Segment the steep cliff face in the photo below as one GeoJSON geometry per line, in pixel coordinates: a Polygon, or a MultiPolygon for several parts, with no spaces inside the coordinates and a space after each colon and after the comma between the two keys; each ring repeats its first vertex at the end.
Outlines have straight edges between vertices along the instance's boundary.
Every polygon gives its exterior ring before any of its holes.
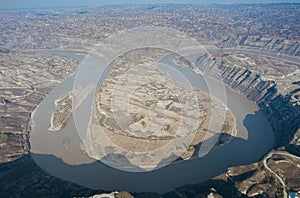
{"type": "Polygon", "coordinates": [[[287,145],[292,140],[295,133],[300,127],[300,105],[291,102],[292,95],[288,94],[284,96],[279,94],[277,90],[275,81],[265,80],[259,75],[247,69],[236,66],[232,66],[225,62],[209,55],[204,55],[197,60],[196,65],[200,70],[223,81],[225,84],[241,94],[245,95],[249,100],[257,104],[265,114],[273,129],[275,137],[275,148],[287,145]]]}
{"type": "Polygon", "coordinates": [[[268,101],[272,99],[277,95],[276,82],[263,80],[260,75],[254,73],[247,69],[235,66],[230,65],[223,61],[221,61],[214,57],[208,55],[204,55],[206,56],[199,57],[195,65],[202,71],[203,71],[209,75],[213,76],[222,81],[227,85],[233,89],[241,94],[245,95],[248,99],[255,103],[260,104],[261,102],[268,101]]]}
{"type": "MultiPolygon", "coordinates": [[[[267,118],[270,122],[273,128],[275,135],[275,141],[276,147],[285,146],[293,139],[294,135],[300,127],[300,106],[298,105],[293,105],[290,100],[292,96],[288,95],[284,96],[280,95],[274,99],[270,101],[263,102],[259,104],[260,107],[264,112],[267,118]]],[[[297,154],[300,155],[300,153],[297,154]]]]}

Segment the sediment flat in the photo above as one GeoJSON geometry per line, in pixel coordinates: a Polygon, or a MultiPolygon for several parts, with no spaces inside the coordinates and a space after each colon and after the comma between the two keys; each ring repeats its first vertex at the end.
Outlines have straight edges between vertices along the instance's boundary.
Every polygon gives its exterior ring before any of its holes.
{"type": "Polygon", "coordinates": [[[110,67],[110,71],[98,92],[96,96],[92,120],[90,124],[91,128],[84,141],[86,153],[93,158],[100,159],[106,156],[120,154],[124,154],[124,150],[130,154],[125,156],[131,163],[137,166],[144,167],[156,166],[162,159],[169,157],[163,155],[174,153],[178,158],[185,159],[198,156],[197,149],[201,144],[208,139],[218,136],[219,140],[212,145],[212,149],[227,142],[236,135],[236,126],[235,119],[231,111],[220,101],[206,93],[178,82],[164,73],[160,73],[154,63],[161,57],[169,53],[169,52],[157,49],[152,51],[146,50],[140,50],[129,53],[117,59],[110,67]],[[174,144],[174,146],[165,152],[158,153],[157,151],[170,144],[174,144]],[[141,159],[146,157],[155,164],[147,164],[149,162],[141,159]],[[140,153],[132,157],[130,153],[140,153]],[[99,133],[100,128],[105,133],[99,133]],[[143,56],[146,52],[148,56],[143,56]]]}

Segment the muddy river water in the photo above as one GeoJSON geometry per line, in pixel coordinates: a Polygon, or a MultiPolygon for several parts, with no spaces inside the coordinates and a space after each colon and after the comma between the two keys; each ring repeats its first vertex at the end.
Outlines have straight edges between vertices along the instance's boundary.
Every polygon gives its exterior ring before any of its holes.
{"type": "MultiPolygon", "coordinates": [[[[207,83],[211,89],[215,90],[211,94],[223,101],[231,110],[236,118],[237,130],[237,137],[235,137],[227,144],[209,153],[203,157],[185,161],[177,161],[159,169],[147,172],[128,172],[115,169],[91,158],[80,150],[81,138],[82,134],[78,134],[73,117],[71,118],[64,128],[60,131],[54,132],[48,131],[51,113],[54,109],[54,101],[68,92],[74,87],[74,79],[78,79],[75,74],[62,83],[57,85],[40,104],[32,116],[32,129],[30,133],[31,156],[36,163],[45,171],[59,178],[76,183],[83,186],[94,189],[99,189],[111,191],[118,190],[125,190],[133,192],[166,192],[183,185],[197,183],[211,178],[225,171],[228,167],[252,163],[262,158],[272,147],[274,140],[272,129],[257,106],[249,101],[243,96],[226,87],[225,86],[226,96],[224,96],[221,83],[209,78],[204,79],[202,75],[196,73],[191,69],[178,67],[172,61],[175,55],[170,55],[161,59],[162,62],[172,66],[182,73],[190,82],[195,87],[208,92],[207,83]]],[[[78,109],[76,123],[80,122],[87,123],[89,119],[90,108],[86,108],[93,100],[92,94],[87,98],[78,109]]],[[[107,71],[101,59],[96,56],[91,55],[84,58],[82,72],[84,78],[85,68],[88,75],[89,66],[95,66],[100,67],[102,71],[107,71]]],[[[81,61],[83,60],[84,54],[72,51],[44,51],[44,53],[55,54],[75,58],[81,61]]],[[[100,79],[101,83],[107,72],[104,72],[104,76],[100,79]]],[[[83,124],[76,127],[86,127],[83,124]]],[[[86,79],[90,78],[87,74],[86,79]]],[[[162,67],[161,70],[167,70],[162,67]]]]}

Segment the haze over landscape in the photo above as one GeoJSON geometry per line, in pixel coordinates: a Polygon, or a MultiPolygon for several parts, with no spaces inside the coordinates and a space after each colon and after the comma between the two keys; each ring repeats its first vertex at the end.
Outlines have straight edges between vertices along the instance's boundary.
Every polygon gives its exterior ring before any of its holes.
{"type": "Polygon", "coordinates": [[[151,198],[253,198],[257,197],[292,198],[300,196],[300,1],[262,0],[198,0],[155,0],[151,1],[123,0],[0,0],[0,197],[36,197],[151,198]]]}
{"type": "Polygon", "coordinates": [[[264,3],[299,3],[299,0],[184,0],[186,1],[178,0],[141,0],[143,1],[137,0],[25,0],[27,1],[19,0],[11,0],[7,1],[5,0],[1,0],[0,9],[15,9],[38,8],[43,8],[75,7],[81,6],[96,7],[106,5],[111,5],[134,4],[170,4],[168,3],[177,4],[243,4],[264,3]]]}

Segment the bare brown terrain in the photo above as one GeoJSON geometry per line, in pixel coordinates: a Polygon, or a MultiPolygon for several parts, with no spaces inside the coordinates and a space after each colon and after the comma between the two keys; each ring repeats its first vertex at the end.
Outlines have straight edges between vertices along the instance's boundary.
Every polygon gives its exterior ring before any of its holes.
{"type": "Polygon", "coordinates": [[[0,91],[0,127],[2,146],[1,150],[3,153],[1,156],[2,162],[8,162],[16,159],[28,153],[29,149],[28,141],[28,137],[30,130],[30,117],[35,108],[52,88],[57,83],[61,82],[74,72],[79,63],[75,60],[71,60],[63,57],[47,55],[31,52],[23,52],[13,51],[8,54],[0,53],[1,58],[0,65],[1,68],[0,75],[1,86],[0,91]],[[67,70],[63,68],[67,66],[67,70]]]}
{"type": "MultiPolygon", "coordinates": [[[[226,137],[234,137],[236,133],[235,124],[235,119],[230,111],[221,102],[202,91],[197,90],[170,79],[166,80],[162,80],[168,76],[159,72],[154,63],[161,57],[170,52],[160,49],[141,49],[136,51],[130,52],[121,57],[117,58],[112,64],[108,75],[100,88],[96,98],[95,107],[95,112],[93,116],[92,126],[99,124],[104,132],[103,134],[97,130],[92,130],[84,141],[86,146],[85,151],[92,157],[100,159],[106,155],[119,153],[120,155],[125,150],[131,153],[141,153],[157,165],[161,159],[168,157],[163,155],[170,153],[178,154],[178,158],[188,159],[197,156],[196,147],[209,138],[217,134],[223,134],[220,138],[219,143],[224,144],[231,140],[226,137]],[[155,154],[151,154],[164,147],[169,144],[175,144],[177,148],[166,148],[171,150],[155,154]],[[104,135],[113,143],[107,145],[107,141],[102,140],[104,135]],[[98,147],[103,147],[104,153],[99,152],[98,147]],[[154,108],[153,115],[149,114],[150,108],[154,108]],[[128,111],[128,118],[125,116],[123,111],[128,111]],[[124,78],[123,75],[129,75],[130,73],[134,74],[124,78]],[[128,86],[119,86],[124,84],[124,80],[128,86]],[[184,138],[190,141],[181,141],[184,138]],[[100,145],[91,148],[91,145],[100,145]],[[121,120],[117,117],[121,115],[121,120]],[[127,93],[129,98],[126,97],[127,93]]],[[[150,166],[147,161],[139,161],[142,158],[126,156],[129,161],[135,165],[150,166]]],[[[220,145],[216,144],[215,148],[220,145]]]]}
{"type": "MultiPolygon", "coordinates": [[[[300,4],[263,4],[259,5],[206,6],[186,5],[160,5],[148,6],[87,8],[1,11],[0,30],[0,171],[0,197],[65,197],[88,196],[104,192],[93,191],[65,181],[60,180],[44,172],[30,159],[29,151],[30,119],[32,112],[57,83],[62,82],[73,73],[79,65],[78,61],[59,56],[42,54],[31,50],[40,49],[79,49],[85,51],[93,49],[95,45],[112,34],[133,27],[150,25],[171,28],[184,32],[204,44],[210,54],[196,64],[200,70],[213,72],[218,71],[218,75],[228,86],[242,94],[260,107],[271,124],[275,135],[274,149],[283,148],[296,155],[300,155],[300,138],[299,128],[300,96],[299,61],[300,51],[299,16],[300,4]],[[205,67],[214,61],[216,67],[205,67]]],[[[154,193],[134,194],[135,197],[206,197],[211,193],[217,197],[283,197],[281,182],[264,168],[261,160],[257,163],[229,168],[226,173],[202,183],[181,187],[163,195],[154,193]]],[[[274,156],[269,162],[270,167],[284,178],[290,189],[298,190],[299,166],[296,160],[283,156],[274,156]]],[[[113,133],[107,129],[107,134],[115,138],[115,142],[121,146],[130,149],[129,145],[119,142],[119,137],[126,137],[121,133],[113,133]]],[[[140,126],[146,125],[147,118],[134,111],[131,114],[140,126]]],[[[61,110],[70,115],[69,106],[62,105],[61,110]]],[[[191,150],[203,138],[199,136],[192,144],[191,150]]],[[[176,64],[191,66],[187,63],[176,60],[176,64]]],[[[137,90],[136,97],[144,90],[137,90]]],[[[98,104],[105,104],[101,97],[98,104]]],[[[142,103],[132,100],[136,106],[142,103]]],[[[207,98],[199,92],[198,97],[207,98]]],[[[233,117],[228,115],[229,124],[233,117]]],[[[188,152],[184,158],[192,156],[188,152]]],[[[99,124],[104,120],[96,119],[99,124]]],[[[148,90],[155,89],[149,85],[148,90]]],[[[61,127],[65,124],[59,120],[61,127]]],[[[168,135],[175,134],[171,131],[168,135]]],[[[205,111],[204,107],[199,108],[205,111]]]]}
{"type": "Polygon", "coordinates": [[[300,181],[299,177],[300,173],[300,159],[295,158],[290,156],[277,154],[278,155],[271,156],[273,157],[268,160],[268,166],[277,174],[283,179],[286,185],[288,190],[294,192],[299,192],[300,190],[300,181]]]}

